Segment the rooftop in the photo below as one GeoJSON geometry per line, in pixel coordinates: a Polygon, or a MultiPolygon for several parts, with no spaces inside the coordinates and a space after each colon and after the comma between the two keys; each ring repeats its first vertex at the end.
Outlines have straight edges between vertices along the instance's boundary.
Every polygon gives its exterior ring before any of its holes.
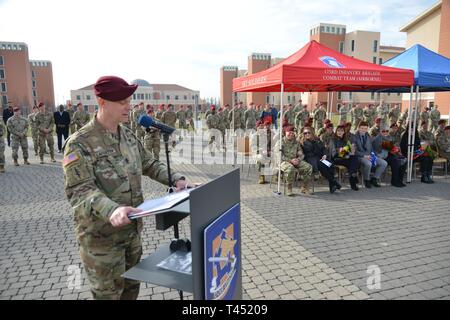
{"type": "Polygon", "coordinates": [[[442,4],[442,1],[440,0],[434,5],[415,18],[399,30],[401,32],[406,32],[418,23],[441,8],[442,4]]]}

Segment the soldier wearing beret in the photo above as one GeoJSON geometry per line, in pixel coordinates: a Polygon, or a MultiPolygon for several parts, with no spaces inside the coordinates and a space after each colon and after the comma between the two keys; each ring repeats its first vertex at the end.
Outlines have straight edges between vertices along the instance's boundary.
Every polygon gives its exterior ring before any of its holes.
{"type": "MultiPolygon", "coordinates": [[[[130,85],[123,79],[113,76],[100,77],[94,87],[99,106],[98,113],[82,128],[70,137],[65,147],[63,165],[65,180],[65,192],[74,211],[75,228],[81,259],[83,263],[94,299],[137,299],[139,292],[139,282],[122,278],[121,275],[140,261],[142,249],[140,232],[143,226],[141,219],[131,220],[127,217],[130,213],[141,211],[135,207],[144,202],[140,176],[145,175],[164,184],[169,183],[166,165],[154,159],[130,129],[120,123],[127,122],[130,108],[131,95],[136,91],[138,85],[130,85]]],[[[170,184],[179,189],[187,187],[187,183],[182,175],[174,172],[170,184]]]]}

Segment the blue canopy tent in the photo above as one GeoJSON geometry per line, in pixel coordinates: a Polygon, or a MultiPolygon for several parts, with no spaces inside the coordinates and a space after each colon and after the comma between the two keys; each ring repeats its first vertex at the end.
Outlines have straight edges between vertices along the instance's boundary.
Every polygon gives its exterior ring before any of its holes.
{"type": "Polygon", "coordinates": [[[412,116],[412,97],[415,91],[414,121],[409,121],[409,133],[408,142],[409,146],[408,151],[408,182],[411,182],[411,174],[412,170],[409,170],[412,166],[413,150],[412,142],[415,137],[417,114],[419,110],[417,110],[418,96],[419,92],[429,92],[450,91],[450,59],[434,52],[418,44],[382,64],[385,66],[408,69],[414,70],[414,86],[410,87],[404,87],[384,89],[377,90],[377,92],[410,92],[409,116],[412,116]]]}

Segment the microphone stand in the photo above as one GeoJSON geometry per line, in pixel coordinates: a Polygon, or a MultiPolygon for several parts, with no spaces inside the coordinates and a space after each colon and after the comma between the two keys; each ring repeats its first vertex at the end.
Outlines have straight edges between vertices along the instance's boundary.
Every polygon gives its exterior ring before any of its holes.
{"type": "MultiPolygon", "coordinates": [[[[168,175],[168,182],[169,192],[171,192],[172,182],[172,178],[170,166],[170,161],[169,152],[170,154],[169,147],[169,140],[170,134],[166,133],[163,133],[163,139],[165,147],[166,158],[168,175]]],[[[174,231],[174,237],[175,239],[179,239],[179,230],[178,223],[177,223],[173,225],[174,231]]],[[[183,300],[183,291],[179,289],[180,300],[183,300]]]]}

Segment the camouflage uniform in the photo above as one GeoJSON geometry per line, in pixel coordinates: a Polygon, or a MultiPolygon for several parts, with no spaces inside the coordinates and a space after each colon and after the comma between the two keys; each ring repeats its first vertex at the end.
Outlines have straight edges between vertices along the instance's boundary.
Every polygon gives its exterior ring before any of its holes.
{"type": "Polygon", "coordinates": [[[241,129],[241,123],[245,120],[240,118],[243,116],[240,108],[233,108],[230,113],[229,112],[228,118],[230,122],[233,126],[233,130],[241,129]],[[233,114],[234,116],[234,124],[233,121],[233,114]]]}
{"type": "Polygon", "coordinates": [[[444,134],[445,134],[444,130],[439,127],[438,127],[434,134],[436,142],[437,141],[438,141],[440,136],[444,134]]]}
{"type": "MultiPolygon", "coordinates": [[[[295,172],[298,171],[303,177],[304,189],[308,189],[308,185],[313,171],[312,166],[304,160],[304,156],[301,145],[295,138],[290,140],[289,141],[285,136],[282,141],[281,164],[281,169],[285,176],[286,181],[288,185],[292,185],[294,181],[295,176],[295,172]],[[291,160],[296,158],[300,160],[299,165],[295,168],[290,162],[291,160]]],[[[276,145],[274,150],[280,150],[280,141],[278,141],[276,145]]]]}
{"type": "Polygon", "coordinates": [[[89,122],[90,118],[89,114],[83,111],[76,111],[73,116],[73,121],[76,127],[76,129],[77,131],[81,129],[81,127],[82,127],[89,122]]]}
{"type": "Polygon", "coordinates": [[[37,113],[30,113],[28,116],[28,121],[31,129],[31,133],[33,142],[34,152],[35,150],[35,155],[38,155],[39,143],[39,139],[38,141],[39,135],[39,131],[36,125],[36,121],[35,116],[36,118],[37,113]]]}
{"type": "Polygon", "coordinates": [[[146,115],[146,111],[142,109],[136,109],[133,114],[133,118],[135,126],[135,133],[138,139],[138,140],[142,141],[143,137],[144,138],[145,133],[144,129],[145,130],[138,122],[139,117],[142,115],[146,115]]]}
{"type": "Polygon", "coordinates": [[[356,107],[351,109],[351,122],[354,129],[355,130],[357,130],[359,124],[364,118],[364,111],[361,107],[356,108],[356,107]]]}
{"type": "Polygon", "coordinates": [[[390,122],[390,124],[397,123],[398,120],[400,116],[400,108],[395,107],[389,111],[388,115],[390,122]]]}
{"type": "Polygon", "coordinates": [[[73,120],[74,116],[74,112],[75,113],[73,109],[71,108],[69,109],[68,107],[67,111],[70,117],[70,125],[69,123],[70,134],[72,134],[76,131],[75,124],[73,120]]]}
{"type": "Polygon", "coordinates": [[[422,111],[420,114],[420,125],[423,122],[427,122],[425,123],[429,124],[429,112],[425,111],[422,111]]]}
{"type": "Polygon", "coordinates": [[[40,112],[35,117],[36,121],[36,125],[39,131],[39,155],[42,163],[43,161],[46,141],[49,148],[50,152],[51,159],[54,159],[54,140],[53,136],[54,124],[54,115],[49,112],[44,113],[40,112]],[[46,133],[42,130],[47,129],[50,131],[46,133]]]}
{"type": "Polygon", "coordinates": [[[344,105],[343,104],[339,110],[339,123],[347,123],[347,116],[350,111],[348,106],[344,105]]]}
{"type": "Polygon", "coordinates": [[[334,134],[332,133],[324,132],[320,137],[320,139],[323,143],[326,149],[328,149],[333,138],[334,134]]]}
{"type": "Polygon", "coordinates": [[[247,130],[256,129],[256,110],[252,109],[248,109],[244,112],[244,116],[245,128],[247,130]]]}
{"type": "Polygon", "coordinates": [[[437,131],[436,130],[438,126],[438,123],[440,119],[440,115],[441,117],[439,110],[438,110],[434,108],[433,109],[430,113],[430,125],[429,127],[431,132],[437,131]]]}
{"type": "Polygon", "coordinates": [[[296,127],[297,131],[302,130],[305,123],[305,122],[309,120],[310,114],[308,110],[307,109],[303,109],[296,115],[295,120],[295,129],[296,127]]]}
{"type": "Polygon", "coordinates": [[[186,119],[189,124],[192,128],[194,130],[195,130],[194,119],[193,120],[194,115],[192,110],[191,109],[187,109],[186,112],[186,119]]]}
{"type": "Polygon", "coordinates": [[[314,122],[314,126],[313,124],[315,130],[319,130],[322,126],[323,128],[323,122],[326,118],[326,112],[324,109],[320,108],[315,110],[313,118],[314,122]]]}
{"type": "Polygon", "coordinates": [[[450,160],[450,137],[444,133],[440,135],[439,134],[437,141],[436,140],[439,153],[439,157],[440,156],[448,160],[450,160]]]}
{"type": "MultiPolygon", "coordinates": [[[[139,282],[122,278],[121,275],[140,261],[142,250],[140,233],[143,226],[141,219],[132,220],[132,223],[121,227],[113,227],[108,219],[118,206],[131,206],[136,207],[144,201],[141,183],[141,175],[146,175],[164,184],[168,182],[166,166],[153,158],[136,138],[131,130],[120,124],[117,136],[106,131],[94,118],[88,124],[69,138],[65,150],[63,165],[66,195],[74,211],[75,229],[81,257],[94,299],[136,299],[139,293],[139,282]]],[[[183,176],[174,173],[172,182],[178,181],[183,176]]]]}
{"type": "MultiPolygon", "coordinates": [[[[220,116],[215,112],[211,112],[208,116],[206,120],[206,122],[207,126],[210,131],[210,139],[208,145],[209,143],[210,148],[212,148],[212,145],[215,140],[215,136],[214,136],[212,131],[210,130],[213,129],[220,130],[220,116]]],[[[217,141],[218,144],[221,144],[219,143],[221,142],[217,141]]]]}
{"type": "Polygon", "coordinates": [[[434,150],[436,147],[436,141],[434,136],[429,130],[425,131],[422,129],[421,129],[417,132],[419,133],[419,137],[421,141],[428,141],[428,142],[433,148],[434,150]]]}
{"type": "Polygon", "coordinates": [[[162,120],[164,112],[163,110],[158,110],[155,115],[155,117],[157,120],[162,122],[162,120]]]}
{"type": "Polygon", "coordinates": [[[159,130],[155,128],[147,128],[145,133],[144,140],[144,146],[147,151],[151,154],[153,154],[153,157],[157,160],[159,160],[160,148],[160,143],[161,145],[160,138],[160,130],[159,130]]]}
{"type": "Polygon", "coordinates": [[[381,125],[386,125],[388,121],[388,119],[389,109],[387,105],[379,105],[377,109],[377,114],[381,119],[381,125]]]}
{"type": "Polygon", "coordinates": [[[228,108],[224,108],[222,112],[222,120],[224,121],[225,129],[230,129],[230,125],[231,121],[229,120],[230,110],[228,108]]]}
{"type": "Polygon", "coordinates": [[[363,109],[364,119],[364,121],[368,122],[369,127],[372,127],[374,124],[375,119],[376,115],[376,110],[375,108],[371,108],[367,107],[363,109]]]}
{"type": "Polygon", "coordinates": [[[166,110],[162,115],[162,122],[167,125],[174,128],[177,120],[177,116],[175,112],[171,110],[166,110]]]}
{"type": "Polygon", "coordinates": [[[177,117],[178,121],[178,125],[179,129],[188,129],[187,123],[186,120],[187,116],[187,112],[184,110],[180,109],[180,110],[176,112],[177,117]]]}
{"type": "MultiPolygon", "coordinates": [[[[283,114],[284,119],[286,119],[290,125],[294,126],[295,124],[295,114],[293,110],[291,108],[289,111],[289,109],[285,111],[284,116],[283,114]]],[[[282,113],[279,113],[279,117],[280,115],[282,113]]]]}
{"type": "Polygon", "coordinates": [[[17,162],[18,156],[18,150],[20,145],[22,150],[23,158],[25,161],[29,158],[28,152],[28,144],[27,140],[28,126],[28,122],[26,118],[19,116],[15,115],[8,119],[7,124],[7,128],[11,135],[11,141],[12,157],[15,162],[17,162]]]}
{"type": "Polygon", "coordinates": [[[6,129],[3,123],[3,121],[0,121],[0,173],[3,173],[4,171],[5,159],[4,153],[5,149],[4,136],[6,132],[6,129]]]}

